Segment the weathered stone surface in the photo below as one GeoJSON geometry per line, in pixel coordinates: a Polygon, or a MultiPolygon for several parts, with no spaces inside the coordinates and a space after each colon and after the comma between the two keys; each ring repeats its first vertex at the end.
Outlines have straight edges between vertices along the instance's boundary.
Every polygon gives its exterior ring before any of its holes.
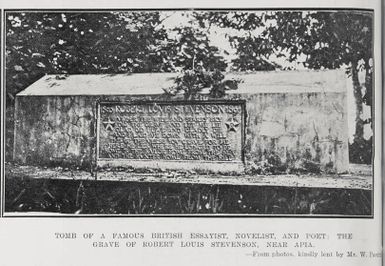
{"type": "Polygon", "coordinates": [[[320,166],[320,170],[335,172],[344,172],[348,170],[348,130],[346,108],[346,95],[342,93],[276,93],[272,94],[242,95],[247,101],[246,110],[248,116],[246,124],[246,161],[255,163],[268,160],[273,161],[278,166],[297,168],[307,168],[306,163],[315,163],[314,167],[320,166]]]}
{"type": "Polygon", "coordinates": [[[71,165],[75,167],[89,167],[92,160],[93,148],[96,142],[94,137],[95,123],[94,99],[89,97],[73,97],[69,96],[65,97],[43,97],[36,96],[32,97],[17,97],[15,108],[15,129],[14,152],[14,159],[25,164],[56,165],[71,165]]]}
{"type": "MultiPolygon", "coordinates": [[[[254,74],[231,75],[244,81],[238,90],[229,92],[221,101],[245,102],[244,140],[243,145],[231,148],[235,152],[234,165],[239,166],[240,150],[243,157],[241,168],[251,173],[270,168],[283,170],[293,169],[334,172],[344,172],[348,170],[348,144],[346,85],[343,72],[337,71],[298,72],[278,72],[254,74]]],[[[49,74],[16,96],[16,115],[14,159],[25,164],[56,165],[67,165],[84,168],[93,167],[97,159],[97,138],[98,102],[122,102],[136,106],[144,101],[155,101],[162,104],[180,104],[182,97],[167,98],[161,89],[171,85],[174,74],[142,74],[138,75],[75,75],[57,79],[49,74]]],[[[194,165],[193,160],[187,160],[186,164],[177,167],[185,168],[211,169],[213,161],[207,158],[194,165]]],[[[174,168],[174,163],[162,165],[150,164],[144,159],[133,158],[131,153],[131,160],[136,160],[135,167],[174,168]]],[[[222,165],[218,168],[226,172],[232,170],[225,168],[234,161],[219,160],[222,165]]],[[[205,95],[200,95],[196,101],[218,101],[205,95]]],[[[158,161],[173,162],[166,158],[153,160],[158,161]]],[[[222,119],[230,119],[225,115],[222,119]]],[[[239,144],[239,139],[233,143],[239,144]]]]}

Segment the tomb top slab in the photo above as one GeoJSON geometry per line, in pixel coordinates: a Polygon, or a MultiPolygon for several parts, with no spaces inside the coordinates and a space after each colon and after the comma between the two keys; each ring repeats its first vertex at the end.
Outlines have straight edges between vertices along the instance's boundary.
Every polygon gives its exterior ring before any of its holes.
{"type": "MultiPolygon", "coordinates": [[[[60,96],[83,95],[158,95],[164,93],[163,89],[173,86],[174,80],[178,75],[177,73],[138,73],[136,74],[83,74],[61,75],[46,75],[34,83],[26,89],[17,94],[17,96],[60,96]]],[[[244,73],[226,73],[225,79],[238,79],[242,80],[237,90],[233,91],[229,91],[229,93],[245,94],[252,93],[300,93],[323,92],[345,92],[347,79],[343,70],[328,70],[316,71],[303,70],[299,71],[279,71],[244,73]]]]}

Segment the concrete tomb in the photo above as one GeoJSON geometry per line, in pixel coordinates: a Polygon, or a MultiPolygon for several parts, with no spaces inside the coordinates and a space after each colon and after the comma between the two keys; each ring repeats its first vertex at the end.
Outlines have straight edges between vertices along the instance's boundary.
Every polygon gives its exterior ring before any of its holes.
{"type": "Polygon", "coordinates": [[[165,94],[163,89],[171,87],[177,74],[169,73],[100,75],[46,75],[16,96],[15,113],[14,159],[23,164],[104,169],[110,167],[194,170],[225,173],[253,173],[260,167],[275,167],[283,171],[294,169],[340,173],[348,170],[348,139],[346,81],[344,71],[291,71],[287,72],[271,72],[227,74],[226,79],[241,79],[238,90],[230,91],[222,99],[211,98],[204,91],[195,100],[185,101],[182,94],[172,97],[165,94]]]}

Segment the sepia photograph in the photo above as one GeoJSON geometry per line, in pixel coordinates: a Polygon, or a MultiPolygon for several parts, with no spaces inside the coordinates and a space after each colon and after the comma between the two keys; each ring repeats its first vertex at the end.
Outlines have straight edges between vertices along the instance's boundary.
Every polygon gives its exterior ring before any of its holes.
{"type": "Polygon", "coordinates": [[[374,115],[375,111],[373,37],[374,11],[361,9],[231,9],[31,10],[4,10],[4,71],[4,136],[3,217],[139,216],[180,217],[352,217],[373,218],[374,115]]]}

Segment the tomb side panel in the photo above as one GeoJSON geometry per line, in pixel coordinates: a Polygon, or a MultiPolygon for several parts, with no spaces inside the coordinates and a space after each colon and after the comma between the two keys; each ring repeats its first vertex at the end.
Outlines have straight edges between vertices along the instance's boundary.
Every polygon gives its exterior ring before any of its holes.
{"type": "Polygon", "coordinates": [[[308,172],[326,171],[331,172],[344,172],[348,170],[348,134],[346,93],[278,93],[276,94],[258,94],[243,96],[247,101],[246,109],[248,114],[246,124],[245,158],[248,170],[257,169],[265,167],[281,171],[294,170],[304,170],[308,172]]]}
{"type": "Polygon", "coordinates": [[[92,97],[82,96],[19,96],[17,102],[15,128],[14,159],[19,162],[24,164],[28,164],[49,166],[86,167],[90,166],[92,159],[92,148],[95,144],[94,130],[95,122],[94,100],[92,97]]]}

